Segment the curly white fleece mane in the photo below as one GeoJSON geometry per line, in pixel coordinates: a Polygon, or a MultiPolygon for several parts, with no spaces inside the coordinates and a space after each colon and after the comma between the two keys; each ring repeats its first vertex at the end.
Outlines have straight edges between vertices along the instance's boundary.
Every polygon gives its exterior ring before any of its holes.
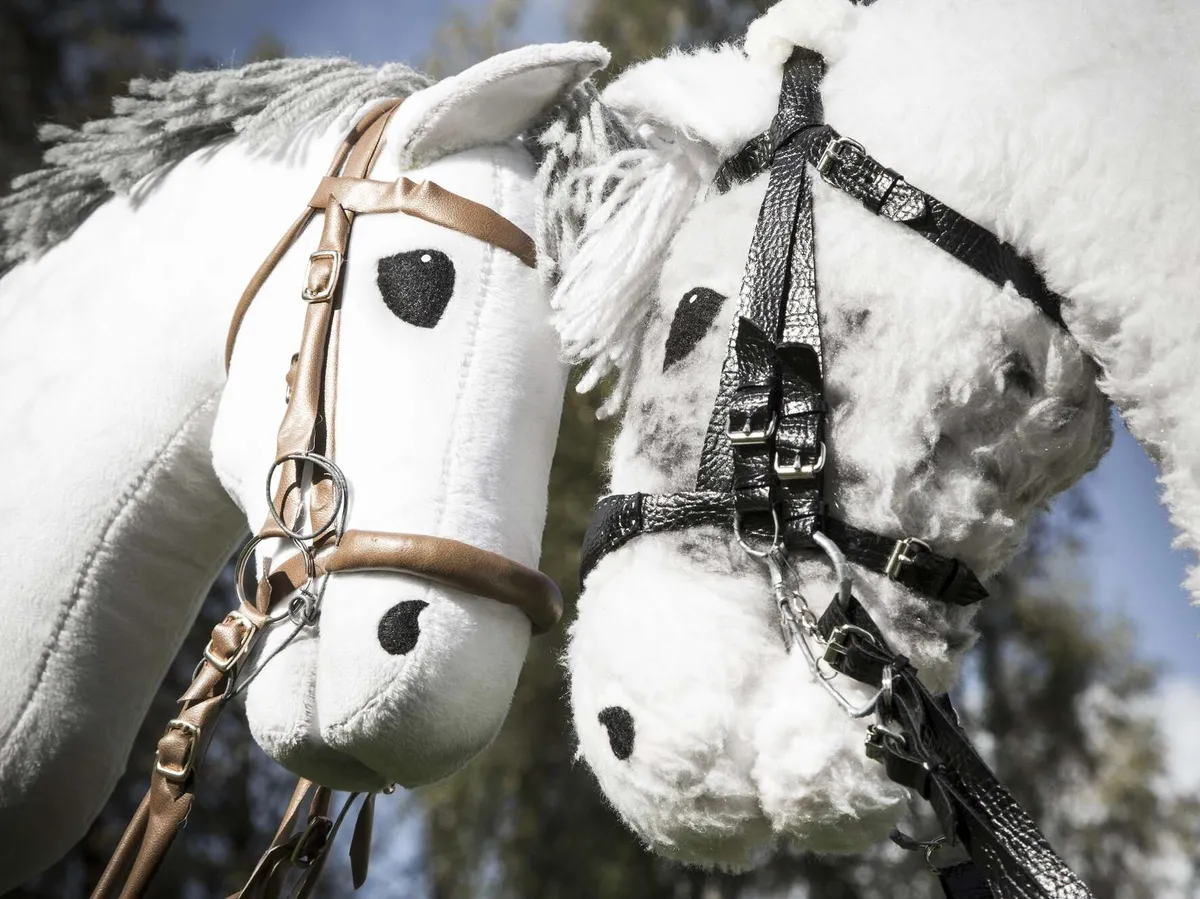
{"type": "MultiPolygon", "coordinates": [[[[835,515],[885,536],[917,536],[987,577],[1017,549],[1033,512],[1095,465],[1110,441],[1107,393],[1157,460],[1182,543],[1200,547],[1200,385],[1194,377],[1200,319],[1193,311],[1200,260],[1195,196],[1200,178],[1190,149],[1200,140],[1200,121],[1189,104],[1200,84],[1200,67],[1188,47],[1200,32],[1200,10],[1180,1],[1135,8],[1128,3],[926,0],[858,7],[841,0],[784,0],[751,27],[745,45],[674,54],[636,67],[609,87],[602,99],[634,126],[688,152],[701,180],[771,123],[782,64],[796,45],[818,49],[830,65],[822,90],[827,121],[919,186],[1032,255],[1067,302],[1067,336],[1009,288],[998,289],[946,254],[819,181],[814,190],[829,419],[827,496],[835,515]]],[[[848,722],[779,640],[761,566],[741,553],[725,529],[639,537],[601,562],[586,583],[568,655],[580,750],[624,820],[655,849],[691,862],[744,867],[774,835],[825,851],[859,849],[886,834],[904,798],[862,754],[862,724],[848,722]]],[[[623,314],[638,327],[638,351],[628,358],[629,399],[611,463],[613,493],[691,491],[765,181],[762,177],[697,202],[675,236],[649,303],[633,297],[623,314]],[[665,346],[673,324],[690,316],[693,345],[669,357],[665,346]]],[[[909,656],[934,689],[947,689],[975,635],[969,610],[932,605],[879,576],[858,571],[855,590],[898,650],[909,656]]],[[[802,590],[819,613],[832,593],[827,564],[797,559],[802,590]]],[[[596,298],[578,293],[559,304],[582,309],[596,298]]]]}

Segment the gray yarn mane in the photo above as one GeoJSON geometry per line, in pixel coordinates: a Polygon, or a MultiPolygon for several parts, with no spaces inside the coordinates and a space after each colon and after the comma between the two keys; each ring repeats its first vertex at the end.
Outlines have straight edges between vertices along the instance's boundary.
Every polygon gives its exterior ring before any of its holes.
{"type": "Polygon", "coordinates": [[[54,125],[43,126],[38,136],[51,145],[44,155],[45,168],[14,179],[11,194],[0,199],[0,271],[67,238],[89,214],[115,193],[128,193],[143,179],[220,140],[239,135],[257,149],[275,148],[317,122],[352,112],[371,99],[408,96],[432,83],[427,77],[400,63],[372,69],[344,59],[283,59],[252,64],[241,68],[178,74],[164,81],[133,80],[127,96],[114,99],[112,117],[89,122],[77,129],[54,125]]]}

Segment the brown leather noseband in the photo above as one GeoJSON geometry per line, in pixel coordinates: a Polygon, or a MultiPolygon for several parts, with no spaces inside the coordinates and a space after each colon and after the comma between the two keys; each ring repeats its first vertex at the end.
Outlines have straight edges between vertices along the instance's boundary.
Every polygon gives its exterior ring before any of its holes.
{"type": "MultiPolygon", "coordinates": [[[[413,575],[522,609],[536,634],[550,629],[562,615],[562,597],[555,583],[542,573],[495,553],[443,537],[345,529],[350,486],[333,459],[341,276],[355,215],[402,212],[471,236],[510,253],[532,268],[536,264],[533,242],[522,230],[494,211],[428,182],[368,180],[387,126],[400,101],[384,101],[369,110],[342,143],[331,166],[306,208],[255,273],[236,307],[226,345],[227,366],[243,316],[273,268],[319,210],[324,214],[320,245],[310,257],[302,295],[306,312],[300,348],[288,374],[288,405],[278,433],[276,461],[268,473],[269,518],[240,555],[237,568],[239,607],[216,626],[192,683],[180,700],[182,707],[159,741],[150,787],[94,891],[93,899],[140,897],[192,807],[196,772],[221,709],[239,691],[238,676],[260,635],[269,625],[289,619],[299,628],[316,622],[326,579],[335,572],[378,570],[413,575]],[[244,579],[259,544],[270,539],[289,543],[297,551],[273,569],[266,564],[251,598],[244,579]],[[272,609],[277,599],[292,596],[285,615],[272,609]]],[[[329,817],[329,790],[301,779],[275,838],[238,897],[271,895],[290,866],[306,869],[299,897],[310,893],[336,826],[329,817]],[[312,794],[307,828],[297,836],[292,834],[303,799],[312,794]]],[[[366,875],[361,818],[356,833],[355,881],[366,875]]]]}

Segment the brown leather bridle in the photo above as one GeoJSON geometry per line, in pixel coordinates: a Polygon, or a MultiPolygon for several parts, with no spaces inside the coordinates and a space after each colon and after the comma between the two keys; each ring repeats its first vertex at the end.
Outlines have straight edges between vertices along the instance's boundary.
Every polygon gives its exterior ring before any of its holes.
{"type": "MultiPolygon", "coordinates": [[[[315,622],[326,578],[334,572],[383,570],[415,575],[486,598],[516,606],[528,616],[535,634],[549,630],[561,617],[562,597],[555,583],[540,572],[498,554],[443,537],[345,529],[349,485],[334,461],[334,422],[341,277],[352,224],[357,214],[402,212],[479,239],[514,255],[530,268],[537,264],[532,239],[495,211],[429,183],[372,181],[367,177],[379,153],[384,130],[401,101],[389,99],[372,107],[347,136],[306,208],[256,271],[235,309],[226,345],[227,367],[241,322],[255,295],[291,245],[319,210],[324,212],[322,239],[309,261],[302,295],[306,309],[301,345],[288,374],[288,406],[278,433],[276,461],[268,474],[269,517],[240,555],[237,566],[238,607],[215,627],[192,682],[181,698],[181,709],[159,740],[150,786],[93,893],[93,899],[132,899],[142,895],[186,818],[193,801],[196,774],[217,717],[238,690],[238,675],[264,629],[288,616],[300,627],[315,622]],[[245,589],[245,574],[259,544],[267,540],[289,541],[297,551],[282,563],[261,573],[252,598],[245,589]],[[285,617],[271,610],[277,597],[292,595],[285,617]],[[309,508],[304,510],[302,482],[306,469],[311,480],[309,508]]],[[[310,894],[337,826],[329,815],[331,790],[301,778],[273,842],[236,898],[275,896],[290,868],[305,869],[298,897],[310,894]],[[312,796],[304,831],[293,835],[303,801],[312,796]]],[[[366,798],[351,850],[356,886],[365,876],[373,795],[366,798]]]]}

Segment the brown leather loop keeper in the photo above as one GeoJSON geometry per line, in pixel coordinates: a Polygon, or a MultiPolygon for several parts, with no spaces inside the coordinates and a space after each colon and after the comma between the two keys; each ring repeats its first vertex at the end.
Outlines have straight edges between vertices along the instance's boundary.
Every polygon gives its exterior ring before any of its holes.
{"type": "MultiPolygon", "coordinates": [[[[336,547],[316,560],[318,573],[380,570],[412,574],[475,595],[517,607],[529,617],[534,635],[544,633],[560,621],[563,609],[562,596],[555,582],[543,573],[495,553],[451,539],[433,536],[352,530],[345,532],[336,547]]],[[[272,595],[281,596],[303,585],[306,579],[302,557],[294,555],[271,572],[272,595]]]]}
{"type": "Polygon", "coordinates": [[[401,212],[473,237],[510,253],[531,269],[536,267],[536,249],[532,238],[509,220],[488,207],[465,198],[428,181],[418,183],[404,177],[394,182],[330,176],[322,180],[309,204],[314,209],[327,208],[333,201],[347,211],[364,214],[401,212]]]}

